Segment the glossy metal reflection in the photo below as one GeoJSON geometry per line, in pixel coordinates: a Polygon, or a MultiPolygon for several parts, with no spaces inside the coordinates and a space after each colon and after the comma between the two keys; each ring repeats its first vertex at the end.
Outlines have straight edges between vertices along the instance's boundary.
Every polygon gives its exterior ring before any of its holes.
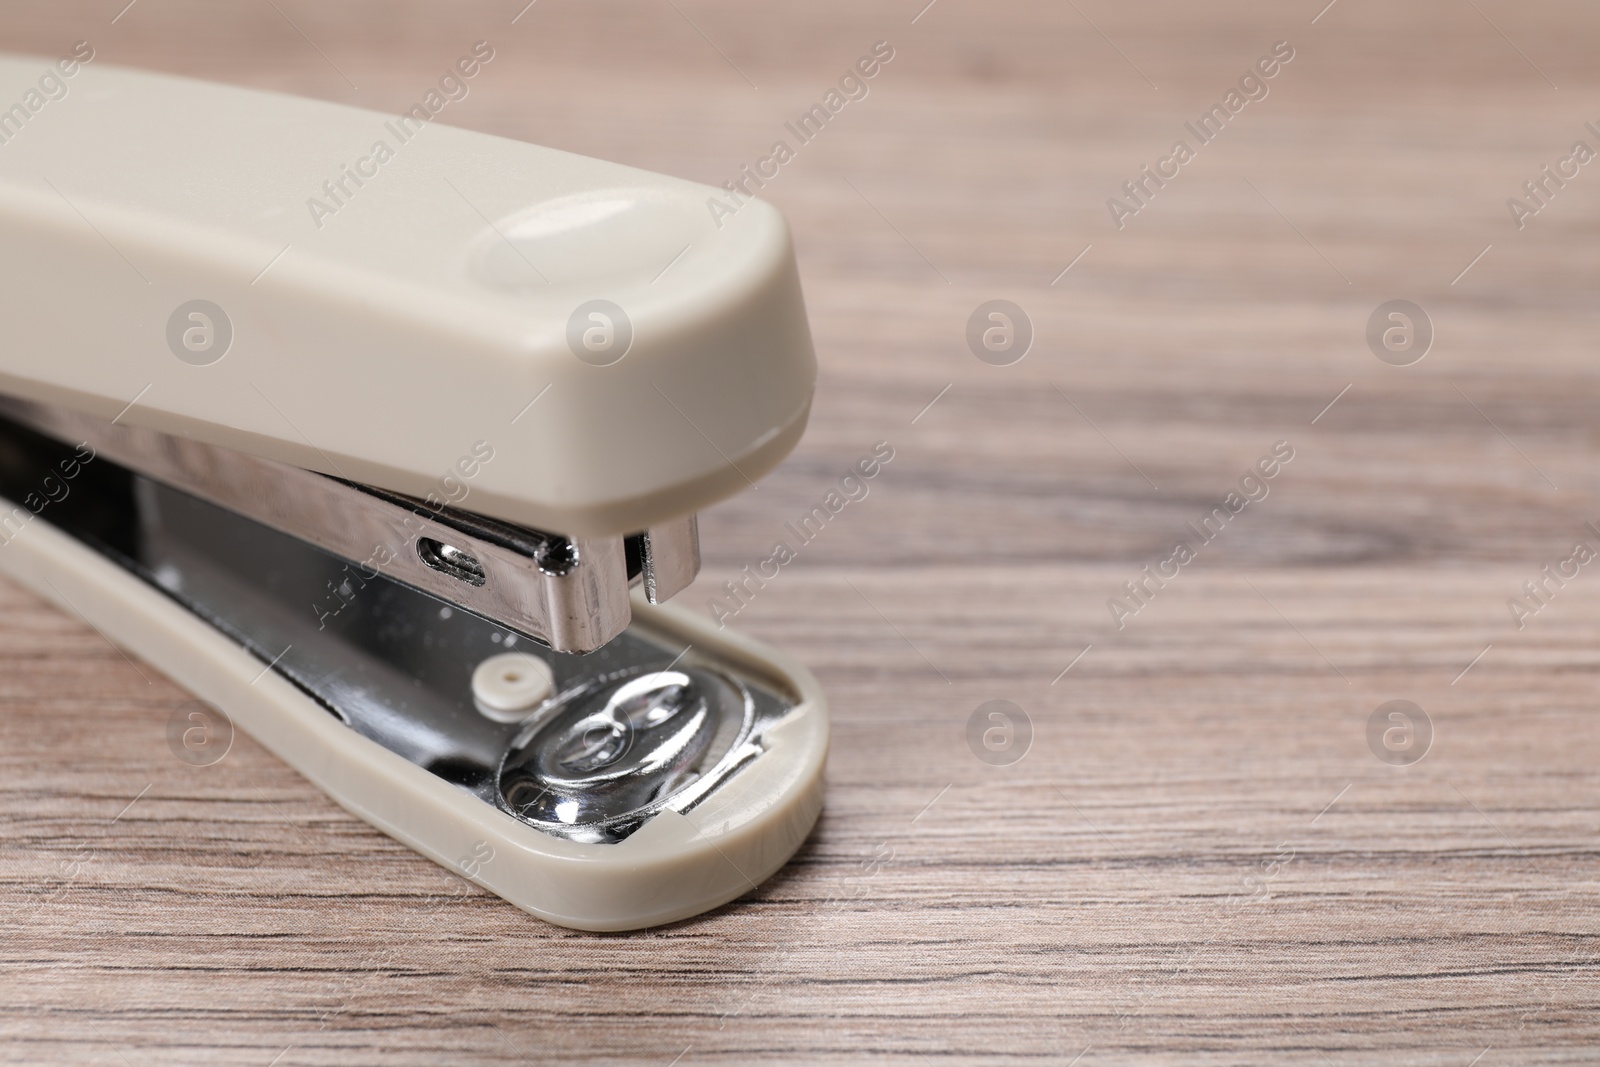
{"type": "Polygon", "coordinates": [[[546,831],[580,841],[613,841],[665,806],[683,810],[683,794],[700,795],[759,749],[749,743],[755,718],[752,698],[741,684],[716,670],[687,668],[624,673],[591,683],[562,697],[534,719],[513,742],[499,772],[499,801],[504,809],[546,831]]]}

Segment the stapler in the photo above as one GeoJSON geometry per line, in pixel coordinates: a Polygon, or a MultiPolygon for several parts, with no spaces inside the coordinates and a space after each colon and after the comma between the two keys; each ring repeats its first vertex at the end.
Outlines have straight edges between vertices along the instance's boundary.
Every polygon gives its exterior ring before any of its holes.
{"type": "Polygon", "coordinates": [[[794,447],[807,421],[816,369],[790,238],[779,212],[752,199],[731,214],[719,189],[437,123],[426,103],[402,116],[107,66],[83,44],[62,58],[0,57],[0,117],[0,569],[170,676],[371,825],[538,917],[581,930],[627,930],[683,919],[741,896],[784,865],[821,811],[828,709],[813,676],[786,656],[667,602],[700,568],[696,511],[753,485],[794,447]]]}

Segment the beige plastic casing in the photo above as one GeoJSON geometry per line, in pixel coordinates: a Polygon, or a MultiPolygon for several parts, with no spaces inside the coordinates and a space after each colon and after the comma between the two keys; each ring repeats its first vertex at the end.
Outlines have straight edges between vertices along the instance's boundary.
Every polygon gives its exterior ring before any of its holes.
{"type": "Polygon", "coordinates": [[[486,134],[334,104],[76,61],[0,55],[0,102],[42,102],[0,128],[0,290],[5,293],[5,344],[0,347],[0,391],[110,419],[138,398],[120,420],[421,497],[435,491],[477,440],[497,449],[471,485],[472,511],[581,538],[633,533],[738,492],[788,454],[805,426],[816,369],[789,233],[778,211],[752,199],[730,213],[722,190],[486,134]],[[232,346],[217,363],[191,366],[168,349],[168,320],[180,305],[199,298],[220,306],[232,325],[232,346]],[[619,361],[602,367],[578,358],[568,341],[569,319],[593,299],[613,301],[632,323],[633,341],[619,361]],[[47,74],[66,91],[54,100],[39,94],[47,74]]]}
{"type": "MultiPolygon", "coordinates": [[[[663,812],[617,844],[579,844],[539,832],[360,735],[225,636],[148,584],[58,530],[44,517],[31,522],[0,548],[0,571],[89,621],[107,636],[228,714],[231,720],[348,810],[383,832],[534,915],[560,925],[591,931],[631,930],[684,919],[725,903],[752,889],[782,866],[806,838],[821,809],[828,726],[825,698],[811,673],[787,657],[681,609],[634,600],[635,623],[676,642],[693,643],[697,653],[763,680],[798,701],[792,712],[765,733],[763,753],[687,813],[663,812]]],[[[15,506],[0,498],[0,514],[15,506]]]]}

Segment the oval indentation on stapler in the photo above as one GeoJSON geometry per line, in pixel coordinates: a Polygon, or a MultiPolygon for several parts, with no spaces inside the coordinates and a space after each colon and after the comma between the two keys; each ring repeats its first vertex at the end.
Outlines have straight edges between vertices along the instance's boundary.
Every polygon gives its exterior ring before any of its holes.
{"type": "Polygon", "coordinates": [[[482,563],[475,557],[463,550],[432,538],[420,537],[416,543],[418,556],[426,566],[435,571],[479,588],[485,584],[486,576],[482,563]]]}
{"type": "Polygon", "coordinates": [[[594,191],[550,200],[496,225],[480,237],[471,254],[470,272],[475,279],[494,288],[512,292],[536,291],[553,286],[603,282],[653,282],[699,241],[715,232],[703,203],[687,195],[676,195],[660,189],[594,191]]]}

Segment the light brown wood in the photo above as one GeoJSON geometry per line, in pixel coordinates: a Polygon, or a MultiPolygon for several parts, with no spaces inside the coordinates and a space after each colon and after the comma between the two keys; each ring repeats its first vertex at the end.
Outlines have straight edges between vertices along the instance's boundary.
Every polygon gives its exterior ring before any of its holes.
{"type": "Polygon", "coordinates": [[[896,56],[765,191],[793,221],[822,369],[813,427],[792,460],[752,491],[702,516],[707,571],[685,600],[699,607],[879,439],[897,451],[883,475],[737,617],[737,625],[809,662],[834,702],[829,804],[811,843],[760,891],[700,919],[632,936],[592,936],[545,926],[393,843],[339,809],[247,738],[209,769],[173,759],[163,729],[185,694],[72,618],[0,583],[1,1060],[18,1063],[236,1064],[749,1063],[1581,1063],[1596,1059],[1600,577],[1586,567],[1518,631],[1506,603],[1600,521],[1596,280],[1600,169],[1588,165],[1518,231],[1505,203],[1600,122],[1592,48],[1600,19],[1586,4],[1303,2],[1004,4],[636,4],[497,3],[212,5],[176,0],[74,2],[8,10],[0,48],[54,54],[87,37],[102,59],[400,110],[480,37],[498,53],[449,121],[720,184],[758,157],[878,39],[896,56]],[[1105,204],[1281,39],[1296,57],[1119,232],[1105,204]],[[1280,440],[1294,460],[1120,631],[1106,606],[1280,440]],[[966,350],[966,318],[993,297],[1022,304],[1038,337],[1020,364],[992,368],[966,350]],[[1366,349],[1367,316],[1396,297],[1427,308],[1438,338],[1420,364],[1392,368],[1366,349]],[[1425,760],[1395,768],[1367,748],[1368,716],[1392,698],[1424,707],[1437,735],[1425,760]],[[1020,763],[994,768],[968,749],[968,716],[992,698],[1020,704],[1036,735],[1020,763]]]}

